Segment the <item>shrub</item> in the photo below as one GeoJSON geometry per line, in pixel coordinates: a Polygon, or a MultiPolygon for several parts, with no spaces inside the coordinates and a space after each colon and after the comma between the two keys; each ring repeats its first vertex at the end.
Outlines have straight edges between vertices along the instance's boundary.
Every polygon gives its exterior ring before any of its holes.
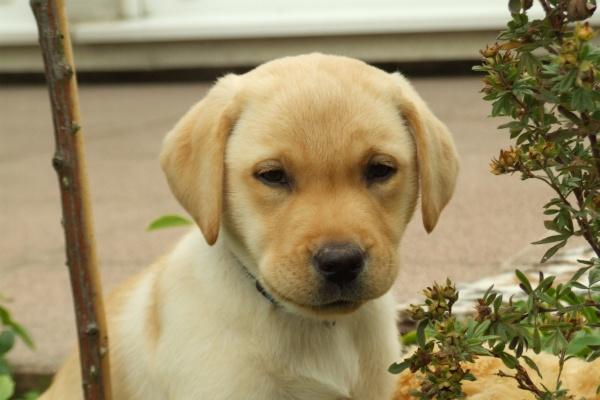
{"type": "Polygon", "coordinates": [[[512,145],[502,150],[491,163],[492,173],[497,175],[518,173],[522,179],[539,181],[551,188],[554,196],[544,207],[544,225],[552,234],[534,244],[550,244],[541,261],[546,262],[573,237],[583,237],[597,255],[589,260],[577,260],[583,265],[567,282],[557,283],[554,276],[540,275],[534,284],[518,269],[516,275],[527,300],[516,303],[490,288],[476,304],[474,317],[460,321],[451,311],[459,295],[451,281],[426,288],[424,303],[412,306],[410,314],[417,322],[417,350],[413,355],[390,367],[391,372],[398,373],[406,369],[422,373],[421,387],[412,394],[419,399],[451,399],[464,397],[461,381],[475,379],[467,365],[481,355],[499,358],[514,374],[499,372],[500,376],[515,380],[520,388],[532,393],[540,400],[571,398],[561,382],[562,367],[568,358],[576,356],[591,360],[600,356],[600,336],[597,329],[600,325],[600,216],[600,147],[597,142],[600,125],[600,84],[598,80],[600,65],[600,50],[590,42],[595,33],[585,20],[595,11],[595,2],[583,0],[539,0],[545,12],[544,19],[530,20],[527,14],[534,0],[510,0],[509,7],[512,18],[496,43],[482,50],[483,63],[474,69],[484,73],[484,99],[492,103],[491,116],[509,118],[498,128],[508,130],[512,145]],[[537,386],[524,366],[540,373],[534,361],[524,353],[528,348],[536,352],[547,351],[556,354],[559,372],[555,387],[537,386]]]}
{"type": "MultiPolygon", "coordinates": [[[[15,388],[14,381],[11,374],[11,370],[7,362],[6,357],[8,353],[14,346],[17,339],[19,339],[29,347],[33,349],[33,342],[23,327],[13,320],[8,309],[0,305],[0,400],[6,400],[11,399],[14,394],[15,388]]],[[[29,393],[25,395],[25,399],[33,399],[36,397],[34,393],[29,393]]]]}

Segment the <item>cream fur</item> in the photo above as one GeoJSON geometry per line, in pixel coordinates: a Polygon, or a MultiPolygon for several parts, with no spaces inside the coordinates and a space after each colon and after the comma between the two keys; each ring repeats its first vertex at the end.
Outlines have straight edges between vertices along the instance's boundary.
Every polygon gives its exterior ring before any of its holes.
{"type": "MultiPolygon", "coordinates": [[[[108,319],[113,395],[115,400],[202,399],[378,400],[391,398],[395,379],[386,370],[400,355],[395,322],[394,302],[389,291],[398,273],[397,247],[416,205],[420,180],[425,227],[430,232],[452,194],[458,169],[456,152],[447,128],[435,117],[403,77],[378,70],[359,61],[341,57],[313,54],[276,60],[240,76],[230,75],[222,78],[202,101],[191,108],[165,139],[160,161],[173,193],[198,224],[169,255],[122,286],[109,300],[108,319]],[[326,285],[310,263],[313,252],[330,241],[356,242],[368,254],[367,263],[353,289],[324,289],[326,285]],[[276,163],[293,177],[293,187],[274,189],[256,179],[256,168],[276,163]],[[367,186],[363,171],[377,156],[396,166],[397,172],[384,182],[367,186]],[[274,306],[256,291],[255,283],[242,268],[254,275],[281,306],[274,306]]],[[[78,358],[73,356],[59,372],[43,400],[81,400],[78,358]]]]}
{"type": "MultiPolygon", "coordinates": [[[[399,355],[397,336],[394,324],[394,303],[390,294],[366,304],[353,314],[337,319],[334,327],[323,321],[305,319],[272,307],[268,301],[257,293],[253,283],[239,268],[221,240],[212,248],[207,246],[197,230],[185,237],[163,264],[145,272],[128,292],[126,302],[116,310],[109,306],[110,320],[111,359],[113,368],[114,398],[134,400],[195,399],[279,399],[326,400],[350,398],[357,399],[379,399],[389,397],[394,384],[386,369],[399,355]],[[160,298],[158,302],[162,322],[160,338],[156,344],[149,338],[147,321],[151,311],[151,286],[160,275],[160,298]]],[[[71,400],[82,399],[79,382],[79,365],[73,356],[56,377],[53,386],[41,399],[71,400]]]]}

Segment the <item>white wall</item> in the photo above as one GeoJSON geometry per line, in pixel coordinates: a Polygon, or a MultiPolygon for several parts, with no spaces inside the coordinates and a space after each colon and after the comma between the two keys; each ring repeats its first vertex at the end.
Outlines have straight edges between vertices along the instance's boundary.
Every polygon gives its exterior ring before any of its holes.
{"type": "MultiPolygon", "coordinates": [[[[135,42],[235,38],[308,36],[382,33],[463,31],[476,30],[495,30],[504,26],[508,17],[507,2],[503,0],[431,0],[420,2],[412,0],[194,0],[67,0],[72,26],[74,42],[93,43],[135,42]]],[[[35,42],[35,28],[27,0],[0,0],[0,44],[21,44],[35,42]]]]}
{"type": "MultiPolygon", "coordinates": [[[[506,0],[197,0],[66,0],[71,18],[71,33],[80,70],[144,69],[236,65],[252,65],[274,57],[316,50],[353,56],[374,62],[473,59],[484,44],[493,41],[496,34],[510,18],[506,0]]],[[[0,71],[40,71],[42,67],[37,45],[37,33],[28,0],[0,0],[0,71]]],[[[539,8],[533,11],[534,17],[541,14],[539,8]]],[[[600,11],[593,19],[600,23],[600,11]]]]}
{"type": "MultiPolygon", "coordinates": [[[[509,15],[506,0],[429,0],[425,1],[403,0],[241,0],[137,0],[143,2],[143,13],[151,19],[170,20],[179,20],[183,29],[193,24],[200,28],[226,26],[239,34],[251,34],[251,30],[255,28],[257,34],[284,35],[333,33],[379,33],[460,30],[495,29],[504,26],[509,15]]],[[[541,15],[541,10],[536,2],[533,13],[541,15]]]]}

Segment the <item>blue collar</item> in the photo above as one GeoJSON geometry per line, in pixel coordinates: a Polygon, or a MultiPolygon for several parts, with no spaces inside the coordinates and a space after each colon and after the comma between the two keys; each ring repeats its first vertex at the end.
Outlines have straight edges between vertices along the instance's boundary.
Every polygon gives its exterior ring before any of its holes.
{"type": "MultiPolygon", "coordinates": [[[[247,276],[255,282],[255,286],[257,291],[268,301],[275,307],[281,307],[281,305],[278,301],[274,299],[270,293],[262,286],[258,280],[239,259],[236,255],[232,253],[232,254],[235,259],[247,276]]],[[[323,321],[324,325],[330,328],[336,325],[336,321],[323,321]]]]}
{"type": "Polygon", "coordinates": [[[273,305],[279,307],[280,305],[266,289],[262,286],[258,280],[232,251],[232,255],[240,266],[247,276],[255,282],[255,286],[257,291],[267,300],[273,305]]]}
{"type": "Polygon", "coordinates": [[[245,267],[244,268],[250,277],[255,280],[255,286],[258,292],[272,304],[275,306],[280,306],[280,304],[273,298],[271,294],[267,292],[257,279],[249,273],[245,267]]]}

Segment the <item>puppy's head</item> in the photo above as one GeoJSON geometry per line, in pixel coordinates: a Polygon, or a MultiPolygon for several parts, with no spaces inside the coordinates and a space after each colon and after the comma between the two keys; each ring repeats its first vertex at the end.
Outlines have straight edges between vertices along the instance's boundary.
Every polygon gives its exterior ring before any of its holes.
{"type": "Polygon", "coordinates": [[[315,54],[281,59],[265,64],[242,76],[229,75],[219,80],[206,97],[186,114],[165,139],[161,162],[175,196],[196,221],[209,244],[215,243],[221,229],[226,231],[229,244],[270,295],[288,308],[304,314],[326,316],[353,311],[366,301],[379,297],[389,290],[397,275],[397,247],[415,207],[420,186],[423,219],[426,230],[431,231],[452,194],[458,169],[457,156],[448,130],[432,113],[407,81],[400,74],[389,74],[352,59],[315,54]]]}

